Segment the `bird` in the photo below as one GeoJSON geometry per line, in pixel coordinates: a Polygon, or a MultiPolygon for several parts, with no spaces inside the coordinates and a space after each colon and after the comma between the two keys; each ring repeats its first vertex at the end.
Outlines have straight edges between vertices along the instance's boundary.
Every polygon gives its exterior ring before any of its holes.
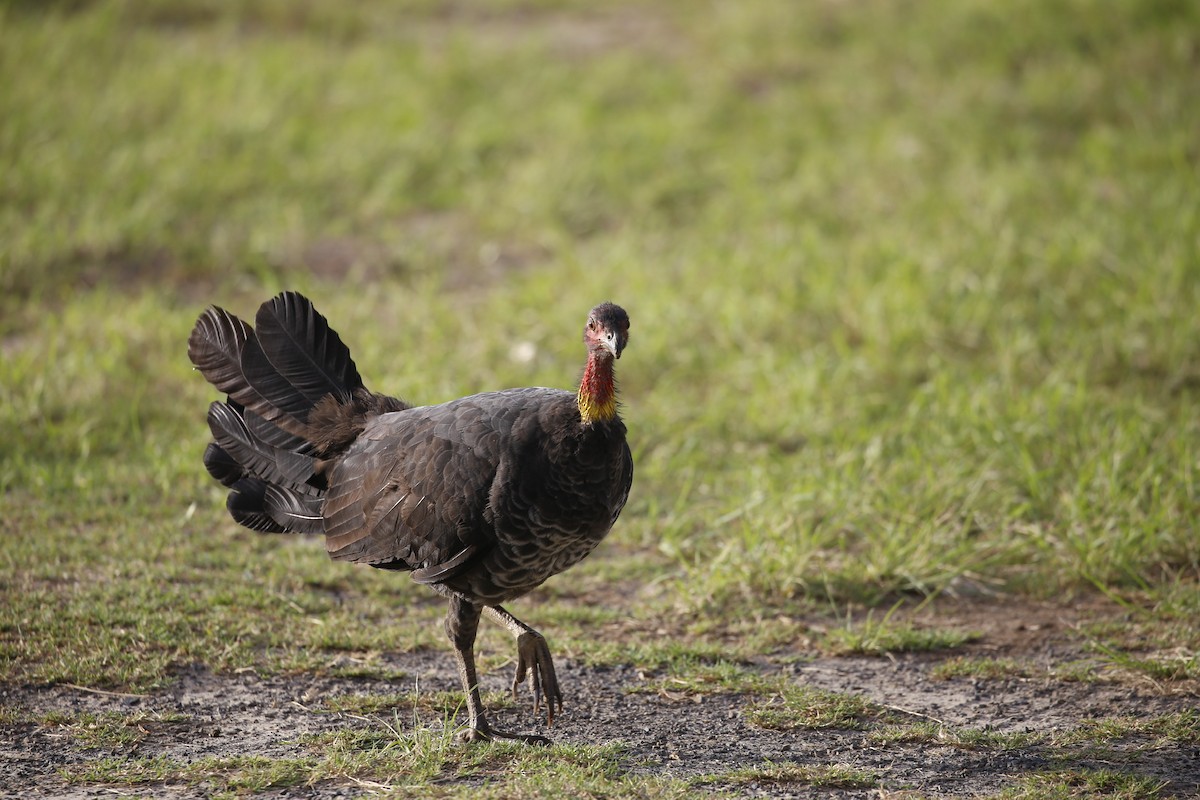
{"type": "Polygon", "coordinates": [[[260,305],[252,326],[217,305],[204,309],[187,341],[190,362],[226,398],[211,403],[206,420],[213,437],[202,457],[208,473],[228,489],[226,509],[238,524],[262,533],[322,534],[330,558],[403,572],[448,600],[444,628],[453,648],[466,702],[467,722],[458,735],[467,742],[504,738],[545,745],[547,737],[499,730],[488,719],[479,691],[473,647],[481,617],[486,616],[514,635],[517,655],[512,695],[528,677],[536,719],[545,705],[548,728],[562,709],[563,696],[546,638],[502,607],[585,558],[610,531],[626,503],[632,485],[633,460],[619,411],[614,367],[629,339],[629,316],[620,306],[606,301],[589,310],[583,332],[586,357],[578,389],[514,388],[476,394],[423,407],[366,388],[346,345],[306,296],[287,290],[260,305]]]}

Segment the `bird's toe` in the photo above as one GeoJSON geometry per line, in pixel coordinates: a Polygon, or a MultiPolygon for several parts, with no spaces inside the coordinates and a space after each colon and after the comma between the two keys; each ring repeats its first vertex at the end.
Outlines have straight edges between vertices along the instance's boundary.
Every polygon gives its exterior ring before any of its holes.
{"type": "Polygon", "coordinates": [[[492,741],[499,739],[519,741],[528,745],[547,746],[551,744],[551,740],[546,737],[534,734],[524,734],[512,733],[494,728],[489,724],[484,722],[473,726],[469,726],[458,733],[457,738],[461,741],[469,743],[492,741]]]}
{"type": "Polygon", "coordinates": [[[526,631],[517,638],[518,662],[512,686],[514,697],[518,695],[518,687],[528,677],[533,698],[535,714],[540,712],[542,703],[546,705],[548,725],[552,725],[555,713],[562,710],[562,696],[550,651],[544,637],[534,631],[526,631]]]}

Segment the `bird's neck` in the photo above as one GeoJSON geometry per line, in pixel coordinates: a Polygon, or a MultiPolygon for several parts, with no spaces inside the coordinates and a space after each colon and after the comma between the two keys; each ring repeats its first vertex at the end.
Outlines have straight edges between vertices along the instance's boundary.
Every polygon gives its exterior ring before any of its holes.
{"type": "Polygon", "coordinates": [[[580,385],[577,398],[580,415],[584,424],[609,421],[617,417],[617,403],[613,369],[613,358],[601,357],[590,353],[580,385]]]}

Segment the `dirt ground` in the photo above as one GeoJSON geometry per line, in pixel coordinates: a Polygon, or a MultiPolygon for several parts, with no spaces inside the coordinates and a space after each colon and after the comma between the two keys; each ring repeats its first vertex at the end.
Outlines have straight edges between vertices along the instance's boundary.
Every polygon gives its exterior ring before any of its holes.
{"type": "MultiPolygon", "coordinates": [[[[784,783],[755,783],[711,787],[730,797],[877,797],[914,792],[926,797],[988,796],[1009,787],[1016,776],[1061,768],[1062,749],[1043,744],[1014,748],[966,748],[949,744],[876,744],[865,730],[765,730],[748,724],[744,711],[753,698],[735,694],[690,696],[644,690],[657,678],[630,667],[588,667],[563,658],[558,666],[568,705],[552,730],[534,727],[525,702],[493,714],[500,728],[544,732],[558,741],[589,743],[622,742],[629,772],[684,777],[726,772],[767,762],[787,762],[814,767],[840,765],[870,770],[880,777],[881,788],[836,790],[784,783]]],[[[1164,714],[1196,708],[1198,692],[1194,682],[1167,686],[1126,674],[1087,682],[1054,679],[1048,669],[1096,658],[1074,634],[1074,612],[1048,607],[977,604],[968,612],[936,622],[983,633],[954,655],[1013,658],[1048,671],[1039,678],[937,679],[930,672],[947,653],[887,657],[775,658],[752,666],[809,686],[863,696],[909,719],[1001,732],[1051,732],[1070,730],[1087,720],[1164,714]]],[[[301,734],[374,724],[368,717],[316,711],[323,697],[352,693],[456,690],[457,684],[449,651],[395,654],[392,665],[410,677],[406,682],[308,677],[264,677],[253,674],[215,675],[200,667],[181,669],[171,689],[147,696],[122,696],[62,686],[0,685],[0,705],[35,712],[172,712],[187,716],[183,722],[153,727],[132,753],[140,757],[162,755],[181,761],[226,755],[295,756],[301,734]]],[[[68,785],[58,770],[115,753],[83,746],[57,727],[26,722],[0,724],[0,797],[197,796],[197,787],[117,787],[68,785]]],[[[1162,796],[1200,796],[1200,747],[1167,741],[1135,752],[1111,741],[1094,758],[1081,752],[1068,767],[1122,771],[1163,781],[1162,796]]],[[[312,787],[293,787],[266,796],[332,798],[377,795],[379,787],[326,782],[312,787]]],[[[483,676],[485,689],[502,689],[510,676],[507,668],[483,676]]]]}

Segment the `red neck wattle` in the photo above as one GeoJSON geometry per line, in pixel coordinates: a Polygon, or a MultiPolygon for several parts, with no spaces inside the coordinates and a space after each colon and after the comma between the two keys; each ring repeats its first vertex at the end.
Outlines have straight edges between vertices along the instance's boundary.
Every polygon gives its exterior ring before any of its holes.
{"type": "Polygon", "coordinates": [[[592,352],[588,359],[578,392],[578,403],[582,421],[586,423],[610,420],[616,416],[616,396],[612,364],[613,358],[598,356],[592,352]]]}

